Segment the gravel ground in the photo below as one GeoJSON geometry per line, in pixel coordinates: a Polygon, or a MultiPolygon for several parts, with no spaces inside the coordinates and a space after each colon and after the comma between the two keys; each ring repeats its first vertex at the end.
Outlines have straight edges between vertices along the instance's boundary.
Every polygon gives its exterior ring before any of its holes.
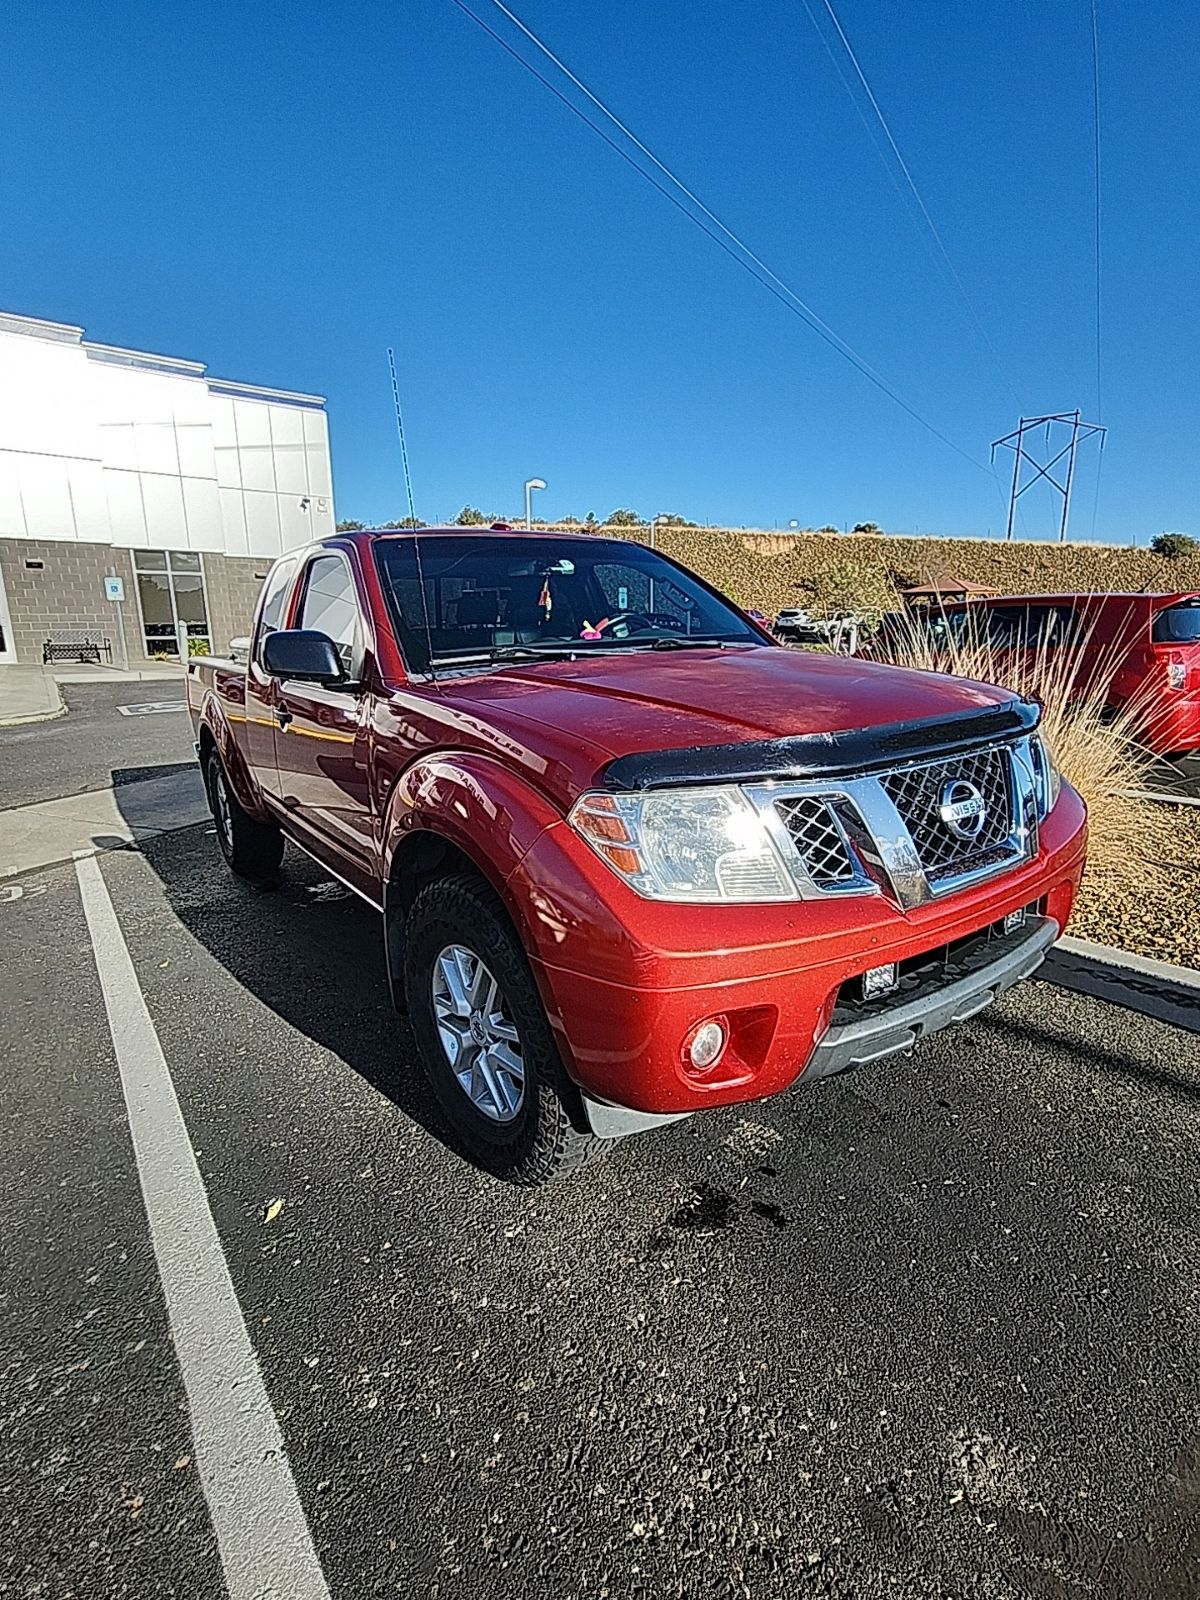
{"type": "Polygon", "coordinates": [[[1200,808],[1161,805],[1145,807],[1151,867],[1144,877],[1106,870],[1093,856],[1070,929],[1073,935],[1130,950],[1138,954],[1200,969],[1200,808]]]}

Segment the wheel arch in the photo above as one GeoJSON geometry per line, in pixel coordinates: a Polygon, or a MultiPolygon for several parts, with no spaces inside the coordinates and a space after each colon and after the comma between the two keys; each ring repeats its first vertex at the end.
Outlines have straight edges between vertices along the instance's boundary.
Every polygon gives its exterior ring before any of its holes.
{"type": "Polygon", "coordinates": [[[214,695],[210,694],[203,709],[197,730],[197,753],[202,772],[206,773],[208,761],[214,752],[218,755],[224,768],[229,785],[241,806],[256,820],[266,820],[266,814],[244,754],[236,739],[225,711],[214,695]]]}
{"type": "Polygon", "coordinates": [[[442,756],[417,761],[400,776],[393,788],[385,813],[383,867],[385,938],[388,970],[394,1004],[403,1009],[403,955],[406,917],[423,887],[446,876],[468,873],[483,881],[497,898],[528,956],[538,949],[529,924],[530,908],[512,892],[511,877],[522,858],[546,827],[561,819],[560,814],[520,777],[490,758],[442,756]]]}

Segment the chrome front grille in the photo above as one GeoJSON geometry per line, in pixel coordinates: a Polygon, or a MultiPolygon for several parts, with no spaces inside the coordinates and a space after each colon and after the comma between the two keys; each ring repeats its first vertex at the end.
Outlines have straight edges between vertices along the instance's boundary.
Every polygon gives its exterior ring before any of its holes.
{"type": "Polygon", "coordinates": [[[995,851],[1004,849],[1013,831],[1012,767],[1008,750],[999,746],[973,753],[888,773],[880,781],[906,826],[930,883],[970,870],[975,863],[995,859],[995,851]],[[948,796],[967,791],[955,788],[966,784],[980,796],[984,809],[978,831],[966,836],[954,830],[942,814],[948,796]]]}
{"type": "Polygon", "coordinates": [[[835,819],[828,801],[818,796],[799,795],[778,800],[776,809],[813,883],[820,887],[852,883],[856,876],[856,871],[847,842],[835,819]]]}
{"type": "Polygon", "coordinates": [[[984,746],[934,760],[917,759],[874,775],[837,779],[785,780],[745,786],[745,790],[787,860],[801,893],[810,896],[884,893],[906,909],[1011,868],[1036,852],[1038,827],[1034,759],[1028,736],[1005,744],[984,746]]]}

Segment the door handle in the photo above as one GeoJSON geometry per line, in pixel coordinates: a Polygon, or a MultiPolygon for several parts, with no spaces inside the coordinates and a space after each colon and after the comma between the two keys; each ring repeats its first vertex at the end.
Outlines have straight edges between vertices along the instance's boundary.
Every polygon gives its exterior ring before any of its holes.
{"type": "Polygon", "coordinates": [[[281,706],[276,708],[276,719],[281,730],[285,730],[293,719],[293,714],[285,707],[281,706]]]}

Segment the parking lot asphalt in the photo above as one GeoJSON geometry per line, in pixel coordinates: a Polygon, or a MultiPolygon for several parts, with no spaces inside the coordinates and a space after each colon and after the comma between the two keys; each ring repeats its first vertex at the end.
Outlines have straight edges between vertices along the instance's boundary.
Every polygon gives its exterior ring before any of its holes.
{"type": "Polygon", "coordinates": [[[53,723],[0,729],[0,809],[29,805],[111,786],[115,769],[127,776],[155,766],[194,760],[193,735],[183,703],[183,677],[164,681],[64,684],[60,688],[68,707],[68,716],[53,723]],[[146,712],[145,706],[174,705],[181,709],[146,712]],[[121,707],[134,710],[132,715],[123,714],[121,707]]]}
{"type": "MultiPolygon", "coordinates": [[[[331,1596],[758,1596],[1180,1599],[1200,1593],[1200,1251],[1200,1055],[1196,1036],[1037,981],[912,1055],[770,1103],[716,1113],[616,1147],[606,1162],[559,1187],[531,1193],[502,1186],[459,1160],[416,1071],[407,1027],[389,1008],[375,914],[290,850],[279,890],[257,891],[228,876],[203,826],[98,859],[170,1075],[231,1281],[331,1596]]],[[[219,1596],[227,1592],[168,1313],[141,1197],[112,1031],[73,865],[45,869],[0,907],[6,961],[0,1424],[0,1595],[219,1596]]]]}

